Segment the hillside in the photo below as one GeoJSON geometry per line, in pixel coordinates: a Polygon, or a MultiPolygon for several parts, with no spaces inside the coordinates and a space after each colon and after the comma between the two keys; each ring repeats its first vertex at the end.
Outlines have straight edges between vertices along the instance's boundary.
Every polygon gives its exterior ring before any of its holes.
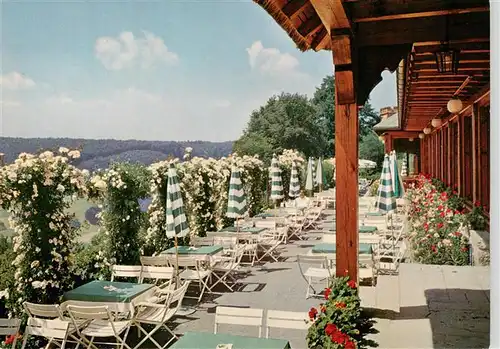
{"type": "Polygon", "coordinates": [[[193,147],[193,156],[208,157],[217,157],[226,156],[232,152],[233,141],[214,143],[216,142],[196,141],[179,142],[171,141],[155,141],[121,140],[72,139],[66,138],[20,138],[0,137],[0,152],[5,154],[6,164],[14,161],[21,152],[35,153],[44,150],[56,150],[60,147],[64,147],[81,150],[81,157],[77,165],[90,170],[108,167],[109,163],[115,161],[125,161],[142,163],[147,165],[163,159],[170,155],[174,157],[183,157],[185,147],[193,147]]]}

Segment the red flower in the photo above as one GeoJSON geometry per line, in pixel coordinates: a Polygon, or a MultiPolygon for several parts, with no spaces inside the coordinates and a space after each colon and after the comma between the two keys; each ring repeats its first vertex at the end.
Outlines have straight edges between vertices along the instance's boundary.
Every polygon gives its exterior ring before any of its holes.
{"type": "Polygon", "coordinates": [[[433,245],[432,244],[431,249],[433,253],[437,253],[437,249],[435,245],[433,245]]]}
{"type": "Polygon", "coordinates": [[[446,213],[443,211],[440,212],[440,217],[445,217],[446,213]]]}
{"type": "Polygon", "coordinates": [[[334,305],[338,308],[345,308],[346,306],[347,305],[343,302],[338,302],[334,305]]]}
{"type": "Polygon", "coordinates": [[[326,307],[323,305],[322,304],[320,308],[321,312],[325,313],[326,311],[326,307]]]}
{"type": "Polygon", "coordinates": [[[344,348],[347,349],[355,349],[356,347],[355,343],[353,341],[349,340],[345,343],[344,348]]]}
{"type": "Polygon", "coordinates": [[[331,340],[336,343],[341,344],[345,344],[349,339],[349,337],[345,334],[339,331],[337,331],[331,335],[331,340]]]}
{"type": "Polygon", "coordinates": [[[439,205],[438,208],[439,211],[441,211],[445,208],[444,207],[443,205],[439,205]]]}
{"type": "Polygon", "coordinates": [[[338,328],[333,324],[327,324],[325,328],[325,334],[329,336],[331,336],[335,333],[338,332],[338,328]]]}
{"type": "Polygon", "coordinates": [[[461,248],[462,253],[463,252],[467,252],[468,251],[468,247],[466,246],[465,246],[461,248]]]}
{"type": "Polygon", "coordinates": [[[480,207],[481,205],[482,204],[478,201],[475,201],[474,205],[477,207],[480,207]]]}
{"type": "Polygon", "coordinates": [[[428,231],[429,227],[429,224],[428,223],[424,223],[423,228],[424,226],[425,231],[428,231]]]}
{"type": "Polygon", "coordinates": [[[308,314],[310,319],[313,320],[315,319],[318,313],[317,309],[313,307],[313,308],[310,309],[308,314]]]}
{"type": "Polygon", "coordinates": [[[459,194],[458,193],[457,190],[453,190],[452,194],[455,195],[459,194]]]}
{"type": "Polygon", "coordinates": [[[330,288],[326,288],[324,292],[324,297],[327,301],[329,298],[329,296],[331,292],[331,289],[330,288]]]}
{"type": "Polygon", "coordinates": [[[461,212],[459,210],[455,210],[454,213],[456,215],[460,214],[461,212]]]}
{"type": "Polygon", "coordinates": [[[462,235],[461,233],[457,231],[457,232],[454,233],[454,236],[459,237],[462,235]]]}
{"type": "Polygon", "coordinates": [[[352,280],[351,280],[347,282],[347,284],[351,289],[355,289],[356,287],[356,282],[352,280]]]}
{"type": "Polygon", "coordinates": [[[444,224],[441,222],[437,224],[437,228],[439,229],[443,228],[444,224]]]}
{"type": "Polygon", "coordinates": [[[5,344],[10,345],[11,343],[12,345],[15,339],[16,339],[16,335],[11,335],[5,339],[5,344]]]}

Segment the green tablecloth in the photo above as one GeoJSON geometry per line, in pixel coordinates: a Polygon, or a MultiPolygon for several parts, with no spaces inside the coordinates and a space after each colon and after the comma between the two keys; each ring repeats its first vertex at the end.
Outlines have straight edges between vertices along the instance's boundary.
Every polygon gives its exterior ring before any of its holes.
{"type": "MultiPolygon", "coordinates": [[[[363,226],[359,226],[358,231],[360,233],[373,233],[378,230],[378,228],[374,226],[369,226],[361,225],[363,226]]],[[[333,232],[337,231],[336,230],[336,226],[334,225],[332,229],[333,232]]]]}
{"type": "MultiPolygon", "coordinates": [[[[312,252],[315,253],[336,253],[336,244],[332,243],[321,243],[314,246],[313,245],[312,252]]],[[[360,243],[359,246],[359,254],[371,254],[372,252],[372,248],[371,244],[364,243],[360,243]]]]}
{"type": "Polygon", "coordinates": [[[385,215],[380,212],[369,212],[365,214],[367,215],[365,216],[370,216],[379,217],[385,215]]]}
{"type": "MultiPolygon", "coordinates": [[[[203,246],[195,248],[193,248],[189,246],[178,246],[178,250],[177,250],[179,255],[213,255],[222,251],[223,251],[223,246],[218,245],[215,245],[211,246],[203,246]]],[[[175,254],[176,252],[175,246],[171,248],[161,253],[164,254],[175,254]]]]}
{"type": "Polygon", "coordinates": [[[73,290],[64,293],[64,299],[67,300],[81,301],[102,302],[130,303],[133,299],[155,286],[151,284],[140,284],[124,282],[96,281],[92,281],[73,290]]]}
{"type": "Polygon", "coordinates": [[[290,349],[290,345],[287,340],[277,339],[256,338],[254,337],[239,336],[222,333],[212,334],[214,333],[190,332],[186,332],[179,340],[170,347],[170,349],[216,349],[217,345],[222,344],[233,344],[232,349],[290,349]]]}
{"type": "MultiPolygon", "coordinates": [[[[239,232],[244,233],[248,233],[257,234],[266,230],[266,228],[252,227],[243,227],[239,229],[239,232]]],[[[237,228],[233,226],[232,226],[221,229],[219,232],[238,232],[237,228]]]]}

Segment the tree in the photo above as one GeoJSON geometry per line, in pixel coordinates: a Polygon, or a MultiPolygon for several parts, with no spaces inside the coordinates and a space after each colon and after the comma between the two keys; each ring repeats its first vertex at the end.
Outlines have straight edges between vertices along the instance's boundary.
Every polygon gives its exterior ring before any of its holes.
{"type": "Polygon", "coordinates": [[[384,146],[377,136],[374,132],[370,132],[363,136],[359,144],[359,158],[373,161],[377,163],[377,167],[374,172],[378,172],[381,168],[384,158],[385,151],[384,150],[384,146]]]}
{"type": "Polygon", "coordinates": [[[242,137],[235,142],[233,150],[241,155],[250,155],[259,154],[263,160],[268,160],[273,153],[279,153],[284,149],[295,149],[307,156],[323,156],[329,145],[326,137],[324,125],[319,118],[316,108],[305,95],[283,93],[271,97],[266,104],[253,112],[242,137]]]}
{"type": "MultiPolygon", "coordinates": [[[[334,150],[335,128],[335,83],[334,76],[328,75],[323,80],[320,86],[316,90],[313,97],[312,102],[316,107],[318,111],[318,118],[325,128],[329,145],[327,149],[327,155],[331,157],[335,156],[334,150]]],[[[380,116],[373,108],[368,100],[358,114],[359,120],[359,126],[360,142],[362,142],[364,136],[370,133],[373,126],[380,121],[380,116]]]]}

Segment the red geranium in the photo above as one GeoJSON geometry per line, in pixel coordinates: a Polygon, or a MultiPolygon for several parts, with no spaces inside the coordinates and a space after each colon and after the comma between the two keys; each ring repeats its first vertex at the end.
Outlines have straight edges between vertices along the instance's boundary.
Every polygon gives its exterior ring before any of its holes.
{"type": "Polygon", "coordinates": [[[355,289],[356,287],[356,282],[352,280],[349,280],[347,283],[347,284],[350,288],[355,289]]]}
{"type": "Polygon", "coordinates": [[[331,289],[330,288],[326,288],[324,292],[324,297],[327,301],[331,292],[331,289]]]}
{"type": "Polygon", "coordinates": [[[432,244],[431,249],[433,253],[437,253],[437,249],[435,245],[433,245],[432,244]]]}
{"type": "Polygon", "coordinates": [[[468,247],[466,246],[465,246],[461,248],[461,251],[466,252],[468,251],[468,247]]]}
{"type": "Polygon", "coordinates": [[[437,228],[440,229],[445,225],[441,222],[437,224],[437,228]]]}
{"type": "Polygon", "coordinates": [[[475,201],[474,205],[477,207],[480,207],[481,205],[482,204],[478,201],[475,201]]]}
{"type": "Polygon", "coordinates": [[[331,340],[336,343],[340,344],[344,344],[349,340],[349,336],[344,333],[343,333],[339,331],[335,331],[331,336],[331,340]]]}
{"type": "Polygon", "coordinates": [[[318,313],[317,309],[313,307],[313,308],[310,309],[308,314],[310,319],[313,320],[315,319],[318,313]]]}
{"type": "Polygon", "coordinates": [[[346,306],[347,305],[343,302],[338,302],[334,305],[338,308],[345,308],[346,306]]]}
{"type": "Polygon", "coordinates": [[[345,343],[344,348],[347,349],[355,349],[356,347],[355,343],[352,341],[349,340],[345,343]]]}
{"type": "Polygon", "coordinates": [[[5,344],[10,345],[8,344],[13,344],[14,340],[16,339],[16,335],[12,335],[8,336],[5,340],[5,344]]]}
{"type": "Polygon", "coordinates": [[[329,335],[327,336],[332,336],[332,334],[336,333],[338,330],[336,326],[337,325],[331,324],[327,324],[325,328],[325,334],[329,335]]]}

